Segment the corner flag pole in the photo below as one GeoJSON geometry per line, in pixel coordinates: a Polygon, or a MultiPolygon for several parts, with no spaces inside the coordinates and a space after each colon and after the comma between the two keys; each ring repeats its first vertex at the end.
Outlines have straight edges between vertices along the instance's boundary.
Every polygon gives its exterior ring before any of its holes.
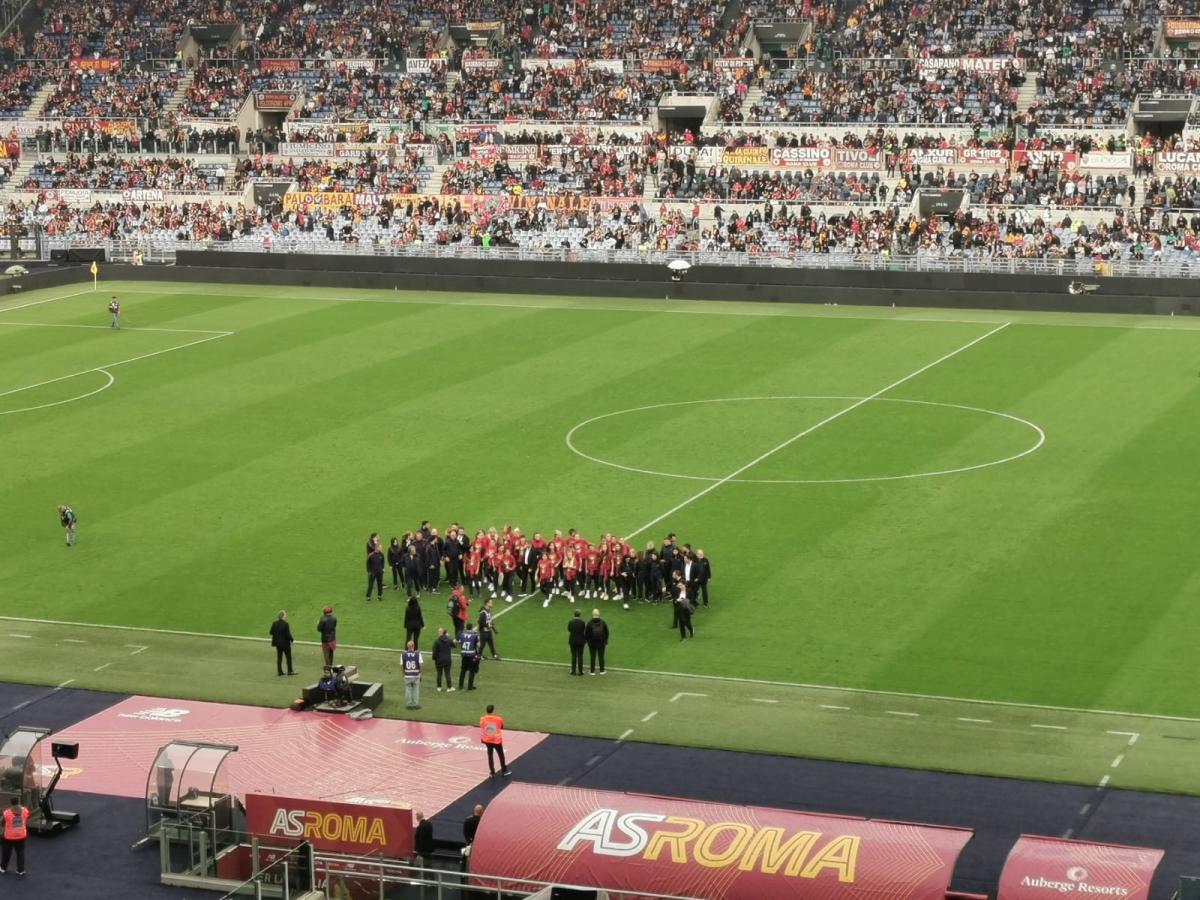
{"type": "Polygon", "coordinates": [[[97,262],[93,260],[90,268],[90,272],[93,278],[93,291],[98,291],[98,274],[99,270],[97,262]]]}

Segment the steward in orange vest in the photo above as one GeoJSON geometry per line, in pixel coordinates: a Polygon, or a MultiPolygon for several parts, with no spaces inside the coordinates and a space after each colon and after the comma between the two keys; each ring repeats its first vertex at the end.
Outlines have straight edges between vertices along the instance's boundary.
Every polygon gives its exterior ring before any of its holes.
{"type": "Polygon", "coordinates": [[[489,704],[486,709],[486,714],[480,719],[481,739],[487,750],[489,768],[491,777],[495,777],[496,773],[494,756],[498,754],[501,770],[500,775],[507,776],[512,774],[507,766],[504,753],[502,732],[503,726],[503,718],[494,714],[494,705],[489,704]]]}

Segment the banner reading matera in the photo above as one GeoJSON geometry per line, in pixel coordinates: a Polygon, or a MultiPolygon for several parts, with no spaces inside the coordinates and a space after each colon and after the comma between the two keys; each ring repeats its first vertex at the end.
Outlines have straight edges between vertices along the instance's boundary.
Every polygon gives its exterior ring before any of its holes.
{"type": "Polygon", "coordinates": [[[561,787],[512,784],[487,807],[471,855],[471,870],[489,875],[605,889],[724,900],[771,900],[800,897],[815,900],[943,900],[960,850],[973,835],[970,830],[917,825],[561,787]]]}

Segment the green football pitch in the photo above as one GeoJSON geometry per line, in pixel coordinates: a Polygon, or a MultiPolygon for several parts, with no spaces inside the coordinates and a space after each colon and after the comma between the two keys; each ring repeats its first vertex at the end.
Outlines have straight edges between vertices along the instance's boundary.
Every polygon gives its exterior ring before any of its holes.
{"type": "MultiPolygon", "coordinates": [[[[1189,670],[1200,629],[1195,525],[1200,509],[1193,471],[1200,454],[1200,324],[1188,320],[609,300],[140,283],[103,284],[8,298],[0,306],[0,627],[10,677],[49,684],[281,706],[297,692],[296,679],[277,679],[265,635],[277,609],[287,608],[298,640],[313,641],[321,606],[335,605],[342,657],[388,685],[382,715],[402,715],[397,649],[403,639],[401,595],[364,604],[363,542],[372,530],[387,539],[421,522],[620,533],[639,545],[673,531],[713,559],[712,606],[696,614],[696,640],[680,643],[667,606],[602,604],[613,635],[606,678],[567,678],[566,601],[501,604],[498,663],[484,662],[477,694],[435,694],[428,679],[420,719],[475,722],[485,701],[498,704],[510,727],[1199,793],[1200,699],[1189,670]],[[80,517],[79,545],[66,550],[54,510],[71,504],[80,517]],[[126,310],[123,330],[110,330],[104,306],[115,292],[126,310]]],[[[445,620],[445,591],[421,598],[429,634],[445,620]]],[[[320,651],[298,647],[301,672],[315,676],[320,651]]]]}

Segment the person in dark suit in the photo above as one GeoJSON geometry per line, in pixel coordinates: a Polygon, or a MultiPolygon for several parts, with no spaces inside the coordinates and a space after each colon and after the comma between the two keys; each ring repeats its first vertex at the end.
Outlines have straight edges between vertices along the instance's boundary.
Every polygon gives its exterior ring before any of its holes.
{"type": "Polygon", "coordinates": [[[466,818],[463,825],[463,834],[465,843],[468,845],[472,844],[475,838],[484,809],[483,804],[478,804],[474,806],[472,815],[466,818]]]}
{"type": "Polygon", "coordinates": [[[372,585],[376,587],[378,600],[383,600],[383,576],[386,564],[384,552],[382,548],[377,534],[373,534],[368,543],[368,553],[366,563],[368,582],[365,598],[368,602],[371,598],[372,585]]]}
{"type": "Polygon", "coordinates": [[[413,836],[413,846],[414,852],[413,865],[418,868],[429,868],[435,848],[432,824],[425,816],[423,811],[418,810],[414,812],[415,826],[413,836]]]}
{"type": "Polygon", "coordinates": [[[420,633],[424,626],[422,610],[416,597],[410,597],[405,610],[404,619],[404,624],[406,632],[406,643],[411,640],[416,648],[418,644],[420,633]]]}
{"type": "Polygon", "coordinates": [[[277,663],[277,676],[284,676],[283,663],[286,658],[287,665],[287,675],[295,675],[291,649],[293,638],[287,618],[287,612],[281,609],[269,630],[272,646],[276,649],[277,663]]]}
{"type": "Polygon", "coordinates": [[[424,557],[425,569],[425,584],[430,593],[438,593],[442,560],[442,553],[443,541],[438,535],[436,529],[431,529],[425,543],[424,557]]]}
{"type": "Polygon", "coordinates": [[[609,636],[609,630],[607,625],[601,617],[599,609],[593,609],[592,617],[585,627],[585,636],[589,652],[589,674],[595,675],[597,662],[599,659],[599,673],[602,675],[606,674],[605,661],[605,651],[609,636]]]}
{"type": "Polygon", "coordinates": [[[694,634],[692,622],[693,606],[686,593],[686,585],[680,582],[677,596],[674,603],[681,642],[687,638],[694,638],[694,634]]]}
{"type": "Polygon", "coordinates": [[[568,639],[571,656],[571,675],[583,676],[583,649],[586,644],[586,626],[582,618],[581,611],[577,609],[568,623],[568,639]]]}
{"type": "Polygon", "coordinates": [[[333,658],[336,647],[336,636],[337,620],[330,605],[323,608],[323,614],[318,623],[317,627],[321,640],[321,644],[325,665],[330,667],[333,663],[333,658]]]}
{"type": "Polygon", "coordinates": [[[398,590],[405,583],[404,572],[404,550],[398,537],[392,537],[387,553],[387,561],[390,567],[393,579],[393,590],[398,590]]]}
{"type": "MultiPolygon", "coordinates": [[[[704,550],[698,548],[695,553],[696,572],[695,578],[698,596],[702,597],[702,602],[705,607],[709,606],[708,585],[712,575],[711,562],[705,555],[704,550]]],[[[693,594],[694,599],[697,594],[693,594]]]]}
{"type": "Polygon", "coordinates": [[[404,561],[405,580],[409,597],[415,597],[419,595],[424,582],[425,570],[424,563],[419,548],[423,543],[415,540],[408,548],[404,561]]]}
{"type": "Polygon", "coordinates": [[[452,672],[452,658],[454,642],[445,628],[439,628],[437,636],[433,644],[432,655],[435,666],[437,678],[437,691],[442,692],[442,680],[444,675],[448,692],[453,692],[454,688],[451,680],[452,672]]]}

